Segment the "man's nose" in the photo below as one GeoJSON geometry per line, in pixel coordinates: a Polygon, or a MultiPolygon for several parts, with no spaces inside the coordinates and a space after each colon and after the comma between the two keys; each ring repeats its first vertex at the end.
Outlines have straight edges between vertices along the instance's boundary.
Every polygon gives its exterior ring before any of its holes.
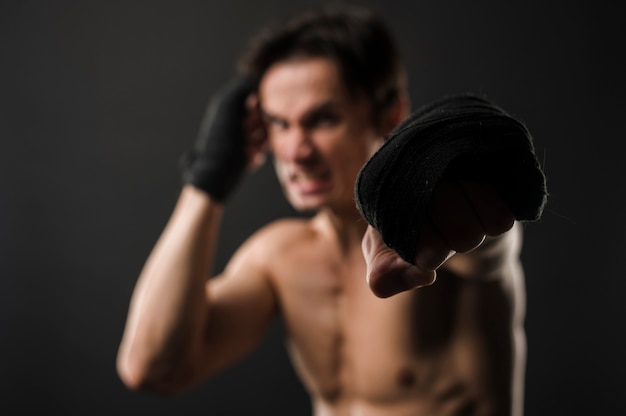
{"type": "Polygon", "coordinates": [[[304,128],[296,127],[292,129],[287,140],[285,154],[288,159],[295,161],[300,161],[308,159],[314,152],[314,147],[310,136],[304,128]]]}

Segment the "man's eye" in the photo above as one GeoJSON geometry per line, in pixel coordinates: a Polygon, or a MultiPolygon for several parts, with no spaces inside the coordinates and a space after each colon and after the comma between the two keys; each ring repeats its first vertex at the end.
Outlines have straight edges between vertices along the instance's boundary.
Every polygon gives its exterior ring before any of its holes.
{"type": "Polygon", "coordinates": [[[315,118],[314,123],[314,124],[324,126],[331,126],[337,124],[340,118],[333,114],[320,114],[315,118]]]}
{"type": "Polygon", "coordinates": [[[272,118],[270,118],[267,122],[270,128],[277,130],[284,130],[288,128],[288,125],[286,121],[278,119],[272,118]]]}

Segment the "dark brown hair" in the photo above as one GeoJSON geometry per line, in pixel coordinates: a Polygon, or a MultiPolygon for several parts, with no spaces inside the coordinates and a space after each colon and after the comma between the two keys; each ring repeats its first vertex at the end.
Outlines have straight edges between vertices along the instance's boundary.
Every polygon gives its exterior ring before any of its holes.
{"type": "Polygon", "coordinates": [[[253,38],[238,63],[239,72],[258,84],[269,67],[278,62],[294,59],[323,57],[330,59],[337,63],[344,83],[350,93],[354,95],[362,93],[368,97],[375,113],[391,104],[406,87],[404,68],[394,42],[388,29],[381,19],[371,10],[360,7],[343,5],[329,5],[302,11],[280,25],[268,27],[253,38]]]}

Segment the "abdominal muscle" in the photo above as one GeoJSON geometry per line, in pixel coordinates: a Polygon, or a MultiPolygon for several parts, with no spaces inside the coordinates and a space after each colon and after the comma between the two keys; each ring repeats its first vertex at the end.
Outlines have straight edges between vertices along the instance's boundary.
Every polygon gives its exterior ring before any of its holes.
{"type": "Polygon", "coordinates": [[[467,283],[454,276],[441,273],[435,285],[383,299],[375,298],[363,280],[364,270],[357,270],[354,278],[343,275],[344,265],[322,270],[319,262],[309,267],[300,264],[299,270],[306,270],[296,280],[280,282],[278,290],[290,296],[280,296],[289,350],[295,368],[311,396],[315,416],[332,415],[394,416],[447,415],[511,415],[511,383],[513,367],[513,346],[510,308],[499,283],[467,283]]]}

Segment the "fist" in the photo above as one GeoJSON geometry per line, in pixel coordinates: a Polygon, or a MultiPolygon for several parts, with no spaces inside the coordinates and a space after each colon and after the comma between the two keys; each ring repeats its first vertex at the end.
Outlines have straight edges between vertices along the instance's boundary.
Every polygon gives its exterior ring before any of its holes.
{"type": "Polygon", "coordinates": [[[436,271],[456,253],[465,253],[474,250],[482,244],[486,236],[499,236],[512,228],[515,220],[515,216],[491,185],[482,183],[460,181],[456,182],[445,181],[438,184],[433,194],[424,227],[418,239],[413,264],[406,262],[383,242],[378,231],[369,225],[362,241],[362,248],[367,266],[367,280],[371,289],[376,296],[384,298],[408,290],[432,284],[436,278],[436,271]]]}

